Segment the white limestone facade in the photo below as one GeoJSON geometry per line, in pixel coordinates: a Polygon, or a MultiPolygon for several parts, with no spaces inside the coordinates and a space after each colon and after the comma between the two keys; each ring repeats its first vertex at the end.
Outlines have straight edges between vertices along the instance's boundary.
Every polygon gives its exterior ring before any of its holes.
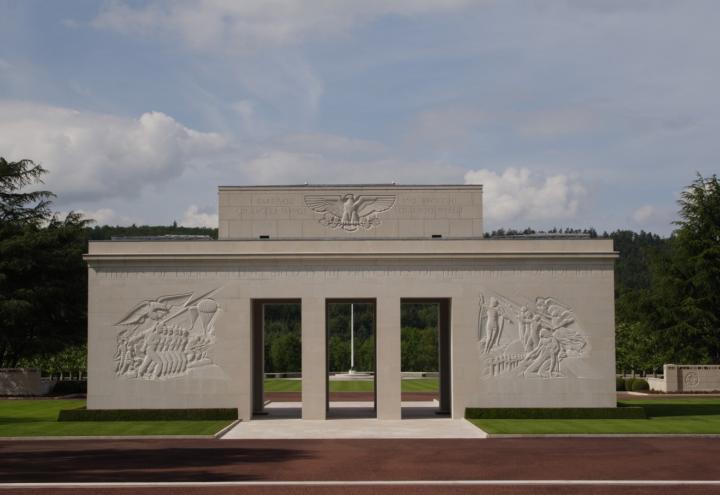
{"type": "Polygon", "coordinates": [[[324,420],[327,408],[326,303],[333,300],[372,300],[376,305],[376,405],[378,418],[401,418],[400,311],[402,301],[420,300],[445,301],[448,309],[446,391],[451,417],[463,417],[466,407],[615,407],[615,371],[613,273],[615,254],[611,240],[585,239],[482,239],[482,188],[478,186],[355,186],[220,187],[220,240],[150,240],[91,242],[87,256],[89,274],[88,317],[88,409],[236,407],[244,420],[253,417],[254,354],[253,349],[253,301],[290,299],[301,303],[302,371],[302,417],[324,420]]]}
{"type": "Polygon", "coordinates": [[[219,191],[219,239],[243,239],[264,236],[271,238],[323,238],[334,237],[351,239],[364,238],[459,237],[482,237],[482,187],[449,185],[439,186],[401,186],[389,185],[343,186],[293,186],[280,188],[269,186],[220,186],[219,191]],[[343,222],[343,212],[347,218],[343,222]],[[356,221],[351,217],[357,215],[356,221]]]}

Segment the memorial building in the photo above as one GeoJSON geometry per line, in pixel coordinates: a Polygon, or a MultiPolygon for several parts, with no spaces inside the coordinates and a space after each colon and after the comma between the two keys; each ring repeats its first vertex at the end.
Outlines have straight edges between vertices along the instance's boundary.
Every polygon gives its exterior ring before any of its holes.
{"type": "Polygon", "coordinates": [[[184,238],[90,241],[88,255],[88,409],[237,408],[243,420],[263,411],[263,308],[265,304],[284,303],[300,305],[302,372],[302,419],[326,419],[328,407],[327,307],[339,301],[372,304],[375,314],[374,416],[384,420],[401,418],[401,304],[416,302],[434,303],[439,309],[439,410],[459,419],[468,407],[615,407],[614,260],[612,240],[581,238],[483,238],[482,185],[443,185],[423,186],[384,184],[219,187],[219,239],[184,238]]]}

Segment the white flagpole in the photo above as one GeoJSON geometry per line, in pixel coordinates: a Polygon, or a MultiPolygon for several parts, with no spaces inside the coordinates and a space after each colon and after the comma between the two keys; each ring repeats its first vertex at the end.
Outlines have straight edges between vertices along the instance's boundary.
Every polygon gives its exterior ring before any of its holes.
{"type": "Polygon", "coordinates": [[[354,371],[354,305],[355,304],[351,303],[350,327],[351,333],[351,364],[349,374],[352,374],[354,371]]]}

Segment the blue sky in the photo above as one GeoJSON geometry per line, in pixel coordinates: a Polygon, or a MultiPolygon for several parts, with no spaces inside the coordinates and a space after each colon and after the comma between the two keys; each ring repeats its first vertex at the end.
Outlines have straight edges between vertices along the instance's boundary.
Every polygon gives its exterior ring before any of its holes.
{"type": "Polygon", "coordinates": [[[698,173],[716,173],[720,148],[720,29],[720,3],[713,1],[581,1],[349,0],[345,1],[253,0],[66,2],[0,0],[0,157],[36,159],[48,169],[47,186],[59,195],[55,203],[59,211],[80,210],[102,223],[216,225],[216,185],[376,182],[485,184],[486,227],[545,228],[556,226],[644,229],[669,234],[679,193],[698,173]]]}

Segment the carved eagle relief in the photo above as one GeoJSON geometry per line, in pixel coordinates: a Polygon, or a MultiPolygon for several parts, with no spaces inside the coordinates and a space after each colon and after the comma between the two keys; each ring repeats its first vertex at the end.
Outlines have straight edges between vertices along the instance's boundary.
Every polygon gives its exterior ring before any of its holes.
{"type": "Polygon", "coordinates": [[[323,215],[320,219],[320,223],[331,228],[339,228],[351,232],[361,229],[368,230],[380,224],[378,214],[391,209],[395,203],[395,196],[390,195],[372,196],[356,196],[351,194],[343,195],[328,195],[320,196],[310,195],[305,197],[305,205],[312,210],[323,215]]]}

